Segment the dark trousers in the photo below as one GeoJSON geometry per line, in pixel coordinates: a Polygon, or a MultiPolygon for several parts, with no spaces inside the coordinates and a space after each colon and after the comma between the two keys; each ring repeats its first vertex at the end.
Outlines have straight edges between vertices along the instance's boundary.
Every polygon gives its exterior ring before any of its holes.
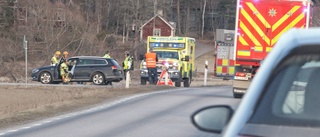
{"type": "Polygon", "coordinates": [[[152,84],[156,84],[158,82],[157,69],[158,68],[148,68],[148,74],[149,84],[151,85],[152,84]]]}

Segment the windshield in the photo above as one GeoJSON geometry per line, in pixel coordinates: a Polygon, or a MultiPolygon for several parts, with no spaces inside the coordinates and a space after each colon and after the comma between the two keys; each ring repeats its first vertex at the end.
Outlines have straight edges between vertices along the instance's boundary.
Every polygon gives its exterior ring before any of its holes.
{"type": "Polygon", "coordinates": [[[150,48],[175,48],[184,49],[185,48],[185,44],[183,43],[163,43],[159,42],[155,43],[151,42],[148,44],[150,44],[150,48]]]}
{"type": "Polygon", "coordinates": [[[178,52],[166,51],[155,51],[157,54],[158,58],[166,58],[179,59],[179,57],[178,52]]]}

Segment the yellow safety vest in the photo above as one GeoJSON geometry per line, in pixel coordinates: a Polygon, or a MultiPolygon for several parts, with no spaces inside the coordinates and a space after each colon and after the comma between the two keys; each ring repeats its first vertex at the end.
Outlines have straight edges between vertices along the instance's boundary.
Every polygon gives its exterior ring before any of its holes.
{"type": "Polygon", "coordinates": [[[109,54],[106,54],[102,57],[107,58],[111,58],[109,54]]]}
{"type": "Polygon", "coordinates": [[[54,55],[51,60],[51,65],[53,65],[58,64],[58,60],[54,55]]]}
{"type": "Polygon", "coordinates": [[[68,67],[64,61],[60,66],[60,73],[61,77],[63,75],[65,75],[65,70],[68,71],[68,67]]]}
{"type": "Polygon", "coordinates": [[[129,63],[128,65],[129,61],[130,61],[132,65],[132,58],[129,56],[125,58],[127,59],[124,60],[124,65],[123,69],[129,69],[129,63]]]}

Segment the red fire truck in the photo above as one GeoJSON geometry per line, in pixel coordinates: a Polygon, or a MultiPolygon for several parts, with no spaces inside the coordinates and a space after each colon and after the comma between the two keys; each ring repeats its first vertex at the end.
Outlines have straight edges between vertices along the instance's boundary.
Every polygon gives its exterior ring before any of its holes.
{"type": "Polygon", "coordinates": [[[311,24],[311,14],[313,4],[311,0],[238,0],[237,3],[236,26],[235,28],[236,32],[234,45],[235,45],[234,51],[235,71],[233,87],[233,96],[236,98],[241,98],[245,93],[260,65],[262,64],[263,60],[271,50],[281,35],[288,30],[292,28],[308,28],[311,24]]]}
{"type": "Polygon", "coordinates": [[[214,74],[215,76],[222,77],[230,77],[234,75],[234,58],[233,60],[234,54],[234,35],[235,31],[234,30],[218,29],[216,31],[216,36],[215,55],[214,74]]]}

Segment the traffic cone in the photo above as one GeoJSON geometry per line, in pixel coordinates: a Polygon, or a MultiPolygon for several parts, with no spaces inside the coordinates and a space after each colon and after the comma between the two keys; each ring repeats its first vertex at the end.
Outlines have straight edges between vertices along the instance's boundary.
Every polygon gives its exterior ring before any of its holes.
{"type": "Polygon", "coordinates": [[[167,85],[169,85],[173,86],[173,84],[172,80],[171,80],[169,75],[168,74],[166,70],[163,70],[160,75],[159,79],[157,83],[157,85],[166,85],[165,81],[166,79],[166,75],[167,77],[168,82],[167,85]]]}

